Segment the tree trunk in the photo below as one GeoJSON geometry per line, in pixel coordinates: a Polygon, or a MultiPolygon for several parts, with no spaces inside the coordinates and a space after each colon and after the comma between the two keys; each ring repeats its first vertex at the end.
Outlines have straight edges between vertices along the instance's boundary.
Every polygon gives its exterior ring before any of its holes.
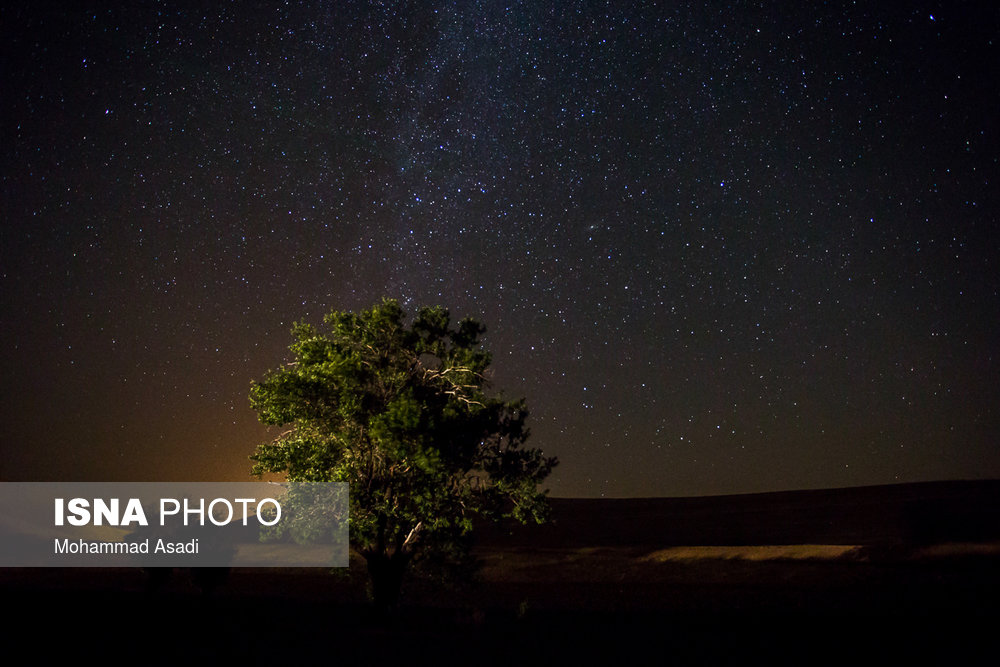
{"type": "Polygon", "coordinates": [[[404,552],[396,552],[391,555],[381,552],[373,552],[365,555],[372,588],[373,601],[377,612],[384,615],[391,613],[397,608],[400,596],[404,574],[409,558],[404,552]]]}

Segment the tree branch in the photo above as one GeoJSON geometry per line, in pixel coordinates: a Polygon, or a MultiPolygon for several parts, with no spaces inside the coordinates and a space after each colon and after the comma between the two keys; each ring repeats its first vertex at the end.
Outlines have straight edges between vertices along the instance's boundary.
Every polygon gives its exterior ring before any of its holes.
{"type": "Polygon", "coordinates": [[[423,521],[419,521],[409,533],[404,540],[403,545],[402,545],[404,549],[415,539],[417,534],[423,525],[423,521]]]}

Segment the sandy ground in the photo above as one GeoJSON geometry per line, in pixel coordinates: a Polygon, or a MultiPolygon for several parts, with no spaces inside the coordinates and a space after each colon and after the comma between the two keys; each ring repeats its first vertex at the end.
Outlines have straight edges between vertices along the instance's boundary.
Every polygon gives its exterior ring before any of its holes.
{"type": "Polygon", "coordinates": [[[0,571],[0,590],[8,613],[3,626],[4,644],[49,664],[90,656],[107,664],[263,664],[313,658],[345,664],[380,664],[427,659],[439,664],[749,664],[992,664],[1000,650],[995,633],[1000,586],[1000,526],[993,524],[996,487],[952,485],[855,493],[834,492],[733,499],[562,502],[557,524],[542,532],[501,532],[485,536],[477,552],[482,565],[475,579],[451,586],[415,577],[408,581],[401,610],[391,619],[376,618],[367,602],[363,567],[347,571],[234,569],[206,595],[190,571],[175,572],[154,589],[147,574],[135,569],[8,569],[0,571]],[[677,536],[695,537],[699,519],[706,528],[686,545],[677,536]],[[737,526],[730,544],[725,544],[725,526],[737,526]],[[758,534],[778,538],[756,544],[758,534]],[[796,537],[829,538],[795,542],[796,537]]]}

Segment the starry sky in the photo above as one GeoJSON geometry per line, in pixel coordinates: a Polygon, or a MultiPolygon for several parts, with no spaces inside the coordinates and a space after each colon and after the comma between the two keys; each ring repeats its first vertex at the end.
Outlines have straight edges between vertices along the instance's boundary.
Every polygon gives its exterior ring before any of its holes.
{"type": "Polygon", "coordinates": [[[269,435],[248,405],[249,384],[289,359],[290,325],[395,297],[409,310],[438,304],[486,323],[497,391],[528,398],[533,445],[561,458],[548,486],[555,496],[679,496],[999,477],[1000,205],[1000,13],[993,2],[642,2],[472,2],[133,2],[114,9],[35,2],[0,8],[0,268],[2,383],[0,479],[8,481],[222,481],[250,479],[248,455],[269,435]]]}

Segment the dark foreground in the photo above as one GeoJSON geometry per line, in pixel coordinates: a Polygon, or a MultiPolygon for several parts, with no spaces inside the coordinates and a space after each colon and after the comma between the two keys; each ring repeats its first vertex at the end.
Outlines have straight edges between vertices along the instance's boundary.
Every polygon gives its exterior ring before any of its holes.
{"type": "MultiPolygon", "coordinates": [[[[368,605],[360,571],[338,576],[319,570],[235,570],[207,584],[198,573],[179,571],[158,582],[140,570],[34,569],[0,571],[0,590],[8,616],[2,631],[8,655],[19,649],[35,662],[51,663],[88,658],[107,664],[271,664],[314,659],[335,664],[437,663],[442,664],[629,664],[639,661],[658,664],[940,664],[995,663],[1000,649],[995,629],[1000,588],[1000,539],[993,532],[992,496],[963,496],[953,487],[937,487],[919,492],[917,506],[934,521],[929,534],[907,510],[907,529],[934,539],[877,539],[884,531],[869,531],[866,544],[860,527],[888,520],[871,507],[862,512],[838,495],[845,523],[829,510],[818,509],[822,526],[807,528],[800,496],[757,498],[751,502],[685,501],[686,511],[716,519],[701,544],[726,545],[719,528],[734,511],[745,519],[729,523],[752,545],[752,522],[786,548],[677,546],[672,539],[622,540],[601,533],[637,530],[623,518],[594,522],[600,530],[587,537],[584,518],[565,514],[559,531],[576,522],[580,529],[559,539],[523,533],[486,539],[479,553],[484,562],[478,580],[453,589],[422,580],[409,581],[403,606],[392,619],[376,618],[368,605]],[[824,548],[792,540],[822,528],[824,548]],[[777,531],[782,515],[790,527],[786,540],[777,531]]],[[[671,521],[695,538],[693,514],[675,513],[671,521]]],[[[627,503],[607,511],[643,515],[627,503]]],[[[812,495],[807,501],[820,507],[832,497],[812,495]]],[[[886,495],[879,506],[896,507],[886,495]]]]}
{"type": "Polygon", "coordinates": [[[4,586],[4,604],[12,618],[4,625],[5,644],[47,664],[91,656],[107,664],[267,664],[314,659],[344,664],[384,664],[423,657],[440,664],[521,664],[525,659],[617,664],[648,653],[673,664],[732,664],[761,661],[806,664],[965,664],[997,656],[996,602],[999,591],[997,559],[961,559],[916,565],[820,564],[692,564],[676,576],[693,581],[482,584],[473,594],[462,592],[466,604],[448,604],[448,596],[411,598],[394,619],[379,620],[363,601],[345,601],[328,574],[238,572],[208,597],[186,582],[150,595],[131,573],[102,573],[85,582],[4,586]],[[699,566],[708,569],[709,583],[697,583],[699,566]],[[98,578],[105,582],[99,590],[91,586],[98,578]]]}

